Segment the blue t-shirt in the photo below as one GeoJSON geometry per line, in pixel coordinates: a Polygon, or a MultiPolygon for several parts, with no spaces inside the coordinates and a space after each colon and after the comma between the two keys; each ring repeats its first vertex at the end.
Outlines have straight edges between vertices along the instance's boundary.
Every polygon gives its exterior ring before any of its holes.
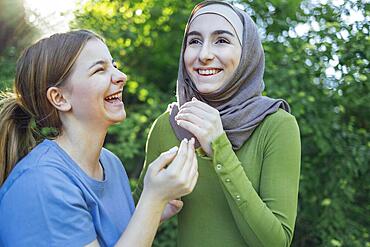
{"type": "Polygon", "coordinates": [[[5,182],[0,189],[0,246],[84,246],[97,238],[101,246],[111,246],[115,244],[125,229],[135,209],[127,176],[120,160],[114,154],[103,148],[99,158],[104,170],[104,181],[98,181],[91,178],[72,160],[70,156],[53,141],[45,140],[37,146],[17,164],[5,182]]]}

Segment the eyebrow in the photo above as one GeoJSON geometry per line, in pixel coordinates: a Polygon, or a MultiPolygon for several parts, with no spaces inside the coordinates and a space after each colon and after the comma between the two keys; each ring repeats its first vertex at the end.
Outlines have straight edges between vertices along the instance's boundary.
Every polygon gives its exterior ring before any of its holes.
{"type": "MultiPolygon", "coordinates": [[[[99,64],[102,65],[106,65],[107,63],[107,61],[105,60],[99,60],[97,61],[90,66],[89,69],[90,69],[99,64]]],[[[116,60],[112,59],[112,64],[116,62],[114,61],[116,60]]]]}
{"type": "MultiPolygon", "coordinates": [[[[212,35],[228,34],[229,35],[233,37],[234,37],[236,36],[232,33],[226,30],[216,30],[212,32],[212,35]]],[[[202,36],[200,32],[196,31],[192,31],[187,34],[189,36],[195,35],[193,36],[202,36]]]]}

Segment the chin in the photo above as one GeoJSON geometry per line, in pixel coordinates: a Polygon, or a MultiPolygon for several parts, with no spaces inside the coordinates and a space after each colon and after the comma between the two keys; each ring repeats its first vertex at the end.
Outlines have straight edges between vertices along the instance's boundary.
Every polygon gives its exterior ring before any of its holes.
{"type": "Polygon", "coordinates": [[[126,118],[126,113],[124,110],[123,112],[114,114],[109,114],[107,117],[112,124],[120,123],[121,122],[125,120],[126,118]]]}
{"type": "Polygon", "coordinates": [[[215,92],[218,88],[210,86],[204,85],[196,85],[197,90],[202,93],[207,94],[205,93],[210,93],[215,92]]]}
{"type": "Polygon", "coordinates": [[[197,81],[193,79],[192,79],[198,91],[201,93],[207,94],[208,93],[212,93],[218,90],[222,85],[217,85],[217,82],[215,81],[206,81],[208,82],[197,81]]]}
{"type": "Polygon", "coordinates": [[[124,121],[126,118],[126,112],[123,112],[121,115],[116,117],[115,119],[117,123],[120,122],[124,121]]]}

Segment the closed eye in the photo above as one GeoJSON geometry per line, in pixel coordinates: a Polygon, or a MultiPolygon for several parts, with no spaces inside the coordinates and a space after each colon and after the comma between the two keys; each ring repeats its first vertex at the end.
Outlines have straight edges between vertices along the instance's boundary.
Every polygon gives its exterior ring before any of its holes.
{"type": "Polygon", "coordinates": [[[97,68],[94,72],[93,74],[100,72],[105,70],[104,67],[99,67],[101,68],[97,68]]]}

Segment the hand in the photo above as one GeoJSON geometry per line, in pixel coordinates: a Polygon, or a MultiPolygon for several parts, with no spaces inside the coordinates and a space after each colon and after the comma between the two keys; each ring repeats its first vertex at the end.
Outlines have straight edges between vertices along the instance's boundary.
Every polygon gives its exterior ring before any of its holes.
{"type": "Polygon", "coordinates": [[[158,202],[164,206],[169,201],[188,194],[194,189],[198,176],[198,165],[194,148],[194,139],[192,138],[189,142],[185,138],[181,143],[177,151],[176,147],[162,154],[154,161],[150,164],[144,179],[144,184],[143,195],[150,197],[152,202],[158,202]]]}
{"type": "Polygon", "coordinates": [[[188,102],[181,106],[179,111],[175,118],[175,119],[180,126],[185,129],[192,133],[198,140],[201,146],[208,156],[212,155],[211,143],[216,139],[224,132],[220,116],[218,110],[210,106],[205,103],[193,98],[192,101],[188,102]]]}
{"type": "Polygon", "coordinates": [[[183,202],[180,200],[172,200],[168,202],[161,216],[161,220],[159,221],[163,222],[167,220],[178,213],[182,209],[183,205],[183,202]]]}

